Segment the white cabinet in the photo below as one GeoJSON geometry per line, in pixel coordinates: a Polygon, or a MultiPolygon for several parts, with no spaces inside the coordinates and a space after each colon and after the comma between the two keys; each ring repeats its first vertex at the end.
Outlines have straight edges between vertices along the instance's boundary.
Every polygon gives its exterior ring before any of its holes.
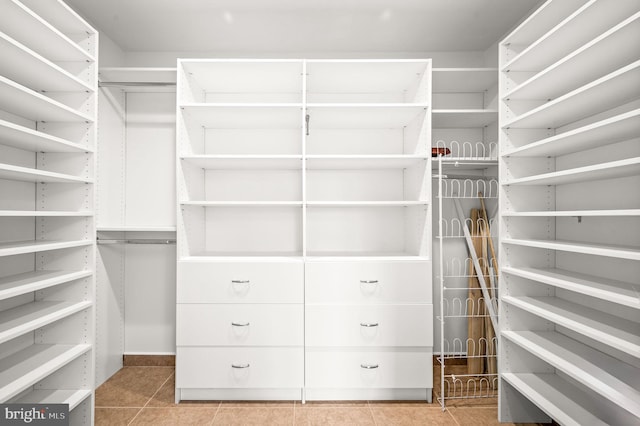
{"type": "MultiPolygon", "coordinates": [[[[359,350],[368,344],[339,328],[359,310],[379,312],[387,337],[369,344],[378,347],[414,347],[425,364],[431,366],[432,328],[430,272],[431,262],[430,108],[430,60],[187,60],[178,61],[177,146],[178,232],[178,342],[177,397],[258,398],[302,397],[314,384],[304,379],[305,345],[336,348],[351,346],[359,350]],[[226,348],[248,353],[276,352],[285,348],[302,359],[292,363],[292,380],[270,394],[259,391],[266,382],[248,380],[233,383],[234,392],[226,392],[215,377],[197,383],[185,378],[202,365],[187,362],[180,354],[195,353],[197,345],[214,352],[226,348]],[[190,333],[198,318],[217,325],[215,333],[190,333]],[[398,341],[391,337],[405,327],[419,328],[398,341]],[[278,328],[270,334],[260,328],[264,326],[278,328]],[[321,325],[334,320],[333,329],[321,325]]],[[[430,397],[431,374],[417,384],[420,399],[430,397]]],[[[389,389],[405,386],[394,382],[392,374],[384,383],[389,389]]],[[[237,374],[239,368],[228,365],[224,367],[237,374]]]]}
{"type": "Polygon", "coordinates": [[[98,33],[61,1],[6,0],[2,2],[0,48],[0,177],[0,402],[66,403],[70,405],[72,424],[93,424],[95,259],[94,195],[97,67],[98,33]]]}
{"type": "Polygon", "coordinates": [[[637,297],[640,268],[640,179],[638,133],[640,6],[637,1],[551,1],[545,3],[500,43],[500,168],[501,257],[502,277],[500,292],[501,328],[501,372],[500,420],[518,422],[546,422],[551,418],[562,424],[636,424],[640,418],[640,395],[637,385],[640,379],[640,305],[637,297]]]}

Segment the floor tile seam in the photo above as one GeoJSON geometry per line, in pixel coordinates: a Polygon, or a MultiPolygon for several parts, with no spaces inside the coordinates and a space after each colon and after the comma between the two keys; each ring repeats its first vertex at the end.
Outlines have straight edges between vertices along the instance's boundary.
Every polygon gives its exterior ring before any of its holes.
{"type": "Polygon", "coordinates": [[[213,426],[215,423],[216,418],[219,412],[221,407],[222,407],[222,403],[220,400],[217,406],[216,410],[212,419],[209,425],[213,426]]]}
{"type": "Polygon", "coordinates": [[[456,425],[461,426],[465,426],[461,424],[456,417],[452,412],[451,409],[447,408],[445,410],[453,420],[454,421],[456,425]]]}
{"type": "Polygon", "coordinates": [[[127,424],[127,426],[128,426],[132,425],[135,420],[140,414],[143,410],[145,408],[140,408],[136,414],[127,424]]]}
{"type": "Polygon", "coordinates": [[[173,374],[172,372],[164,381],[149,398],[145,404],[142,408],[143,409],[148,408],[147,406],[160,391],[163,387],[171,378],[173,374]]]}
{"type": "Polygon", "coordinates": [[[374,426],[377,426],[378,424],[376,418],[376,417],[374,414],[373,409],[371,405],[371,401],[367,400],[367,406],[369,410],[369,411],[374,423],[374,426]]]}

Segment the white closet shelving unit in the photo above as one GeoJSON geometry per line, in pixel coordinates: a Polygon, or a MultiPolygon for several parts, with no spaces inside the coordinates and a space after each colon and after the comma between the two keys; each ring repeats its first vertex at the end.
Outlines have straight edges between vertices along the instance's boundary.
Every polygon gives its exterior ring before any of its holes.
{"type": "MultiPolygon", "coordinates": [[[[440,338],[439,373],[439,400],[443,409],[448,401],[460,399],[489,398],[497,396],[497,373],[495,369],[497,340],[490,331],[485,334],[484,330],[489,327],[490,319],[474,277],[476,273],[471,263],[471,256],[465,236],[465,228],[473,232],[471,209],[481,209],[480,192],[486,208],[492,237],[496,238],[493,213],[497,211],[498,184],[497,177],[498,152],[497,135],[497,95],[498,69],[490,67],[478,68],[433,68],[433,131],[432,146],[441,154],[433,158],[434,180],[434,202],[437,206],[433,229],[438,229],[434,241],[437,246],[437,266],[434,270],[434,280],[439,283],[438,333],[440,338]],[[463,217],[459,216],[456,205],[460,206],[463,217]]],[[[486,276],[489,295],[495,300],[495,290],[486,276]]],[[[487,266],[492,266],[491,257],[487,256],[487,266]]],[[[482,252],[477,252],[483,267],[482,252]]]]}
{"type": "Polygon", "coordinates": [[[0,304],[0,402],[41,403],[69,403],[71,424],[93,424],[95,250],[94,191],[97,63],[98,33],[61,1],[3,0],[0,18],[0,125],[0,304]]]}
{"type": "Polygon", "coordinates": [[[310,60],[180,60],[178,67],[178,218],[177,399],[243,398],[352,399],[392,397],[431,398],[431,351],[432,343],[430,201],[430,61],[310,60]],[[226,332],[194,335],[203,323],[226,332]],[[411,332],[397,320],[397,314],[413,324],[411,332]]]}
{"type": "Polygon", "coordinates": [[[636,1],[548,1],[500,43],[500,168],[501,258],[500,313],[501,323],[499,420],[521,422],[544,422],[553,419],[562,424],[637,424],[640,420],[640,303],[638,297],[640,289],[640,149],[640,72],[640,3],[636,1]]]}

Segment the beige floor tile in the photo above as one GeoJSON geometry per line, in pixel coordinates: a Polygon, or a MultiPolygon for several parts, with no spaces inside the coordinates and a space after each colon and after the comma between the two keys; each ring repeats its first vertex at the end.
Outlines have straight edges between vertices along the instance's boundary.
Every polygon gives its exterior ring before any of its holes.
{"type": "Polygon", "coordinates": [[[95,408],[95,426],[126,426],[136,415],[141,410],[138,408],[95,408]]]}
{"type": "Polygon", "coordinates": [[[293,404],[291,408],[279,407],[259,406],[251,407],[247,406],[241,407],[224,407],[222,403],[213,421],[213,425],[258,425],[262,426],[281,425],[293,425],[293,404]]]}
{"type": "Polygon", "coordinates": [[[395,407],[390,405],[388,406],[372,406],[372,410],[375,421],[377,425],[420,425],[443,426],[457,426],[456,422],[448,412],[442,411],[440,407],[426,405],[420,406],[419,405],[411,406],[403,404],[395,407]]]}
{"type": "Polygon", "coordinates": [[[296,409],[300,408],[309,407],[368,407],[368,401],[341,401],[306,401],[303,405],[301,401],[295,401],[296,409]]]}
{"type": "Polygon", "coordinates": [[[294,401],[290,401],[285,401],[221,401],[220,403],[222,408],[247,407],[260,407],[283,408],[288,408],[292,409],[294,406],[294,401]]]}
{"type": "MultiPolygon", "coordinates": [[[[502,423],[498,422],[498,415],[497,406],[491,407],[451,407],[449,410],[460,426],[513,426],[515,423],[502,423]]],[[[536,423],[529,424],[517,424],[520,426],[534,426],[539,425],[536,423]]]]}
{"type": "Polygon", "coordinates": [[[295,413],[295,425],[376,425],[369,407],[353,406],[349,407],[331,406],[296,406],[295,413]]]}
{"type": "Polygon", "coordinates": [[[182,400],[177,406],[175,403],[175,374],[173,374],[162,386],[149,401],[146,407],[185,407],[189,406],[200,407],[218,407],[221,403],[218,401],[194,401],[182,400]]]}
{"type": "Polygon", "coordinates": [[[173,372],[173,367],[124,367],[102,385],[96,389],[96,407],[143,407],[169,377],[173,372]]]}
{"type": "Polygon", "coordinates": [[[136,416],[131,425],[175,426],[178,425],[183,426],[192,425],[209,425],[213,420],[218,409],[214,407],[175,407],[171,408],[145,408],[136,416]]]}

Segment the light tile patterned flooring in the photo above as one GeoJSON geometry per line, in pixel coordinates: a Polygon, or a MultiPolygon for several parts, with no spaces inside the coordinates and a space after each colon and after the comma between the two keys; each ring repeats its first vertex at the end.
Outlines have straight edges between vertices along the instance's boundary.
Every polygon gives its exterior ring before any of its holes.
{"type": "MultiPolygon", "coordinates": [[[[262,425],[410,425],[473,426],[506,425],[497,422],[497,408],[495,399],[483,399],[468,401],[455,401],[443,413],[434,395],[434,403],[418,402],[370,402],[366,401],[344,402],[308,402],[304,405],[297,401],[271,402],[251,402],[215,401],[174,403],[174,386],[175,380],[174,367],[127,366],[119,371],[96,390],[96,425],[262,425]]],[[[440,377],[436,366],[433,377],[440,377]]]]}

